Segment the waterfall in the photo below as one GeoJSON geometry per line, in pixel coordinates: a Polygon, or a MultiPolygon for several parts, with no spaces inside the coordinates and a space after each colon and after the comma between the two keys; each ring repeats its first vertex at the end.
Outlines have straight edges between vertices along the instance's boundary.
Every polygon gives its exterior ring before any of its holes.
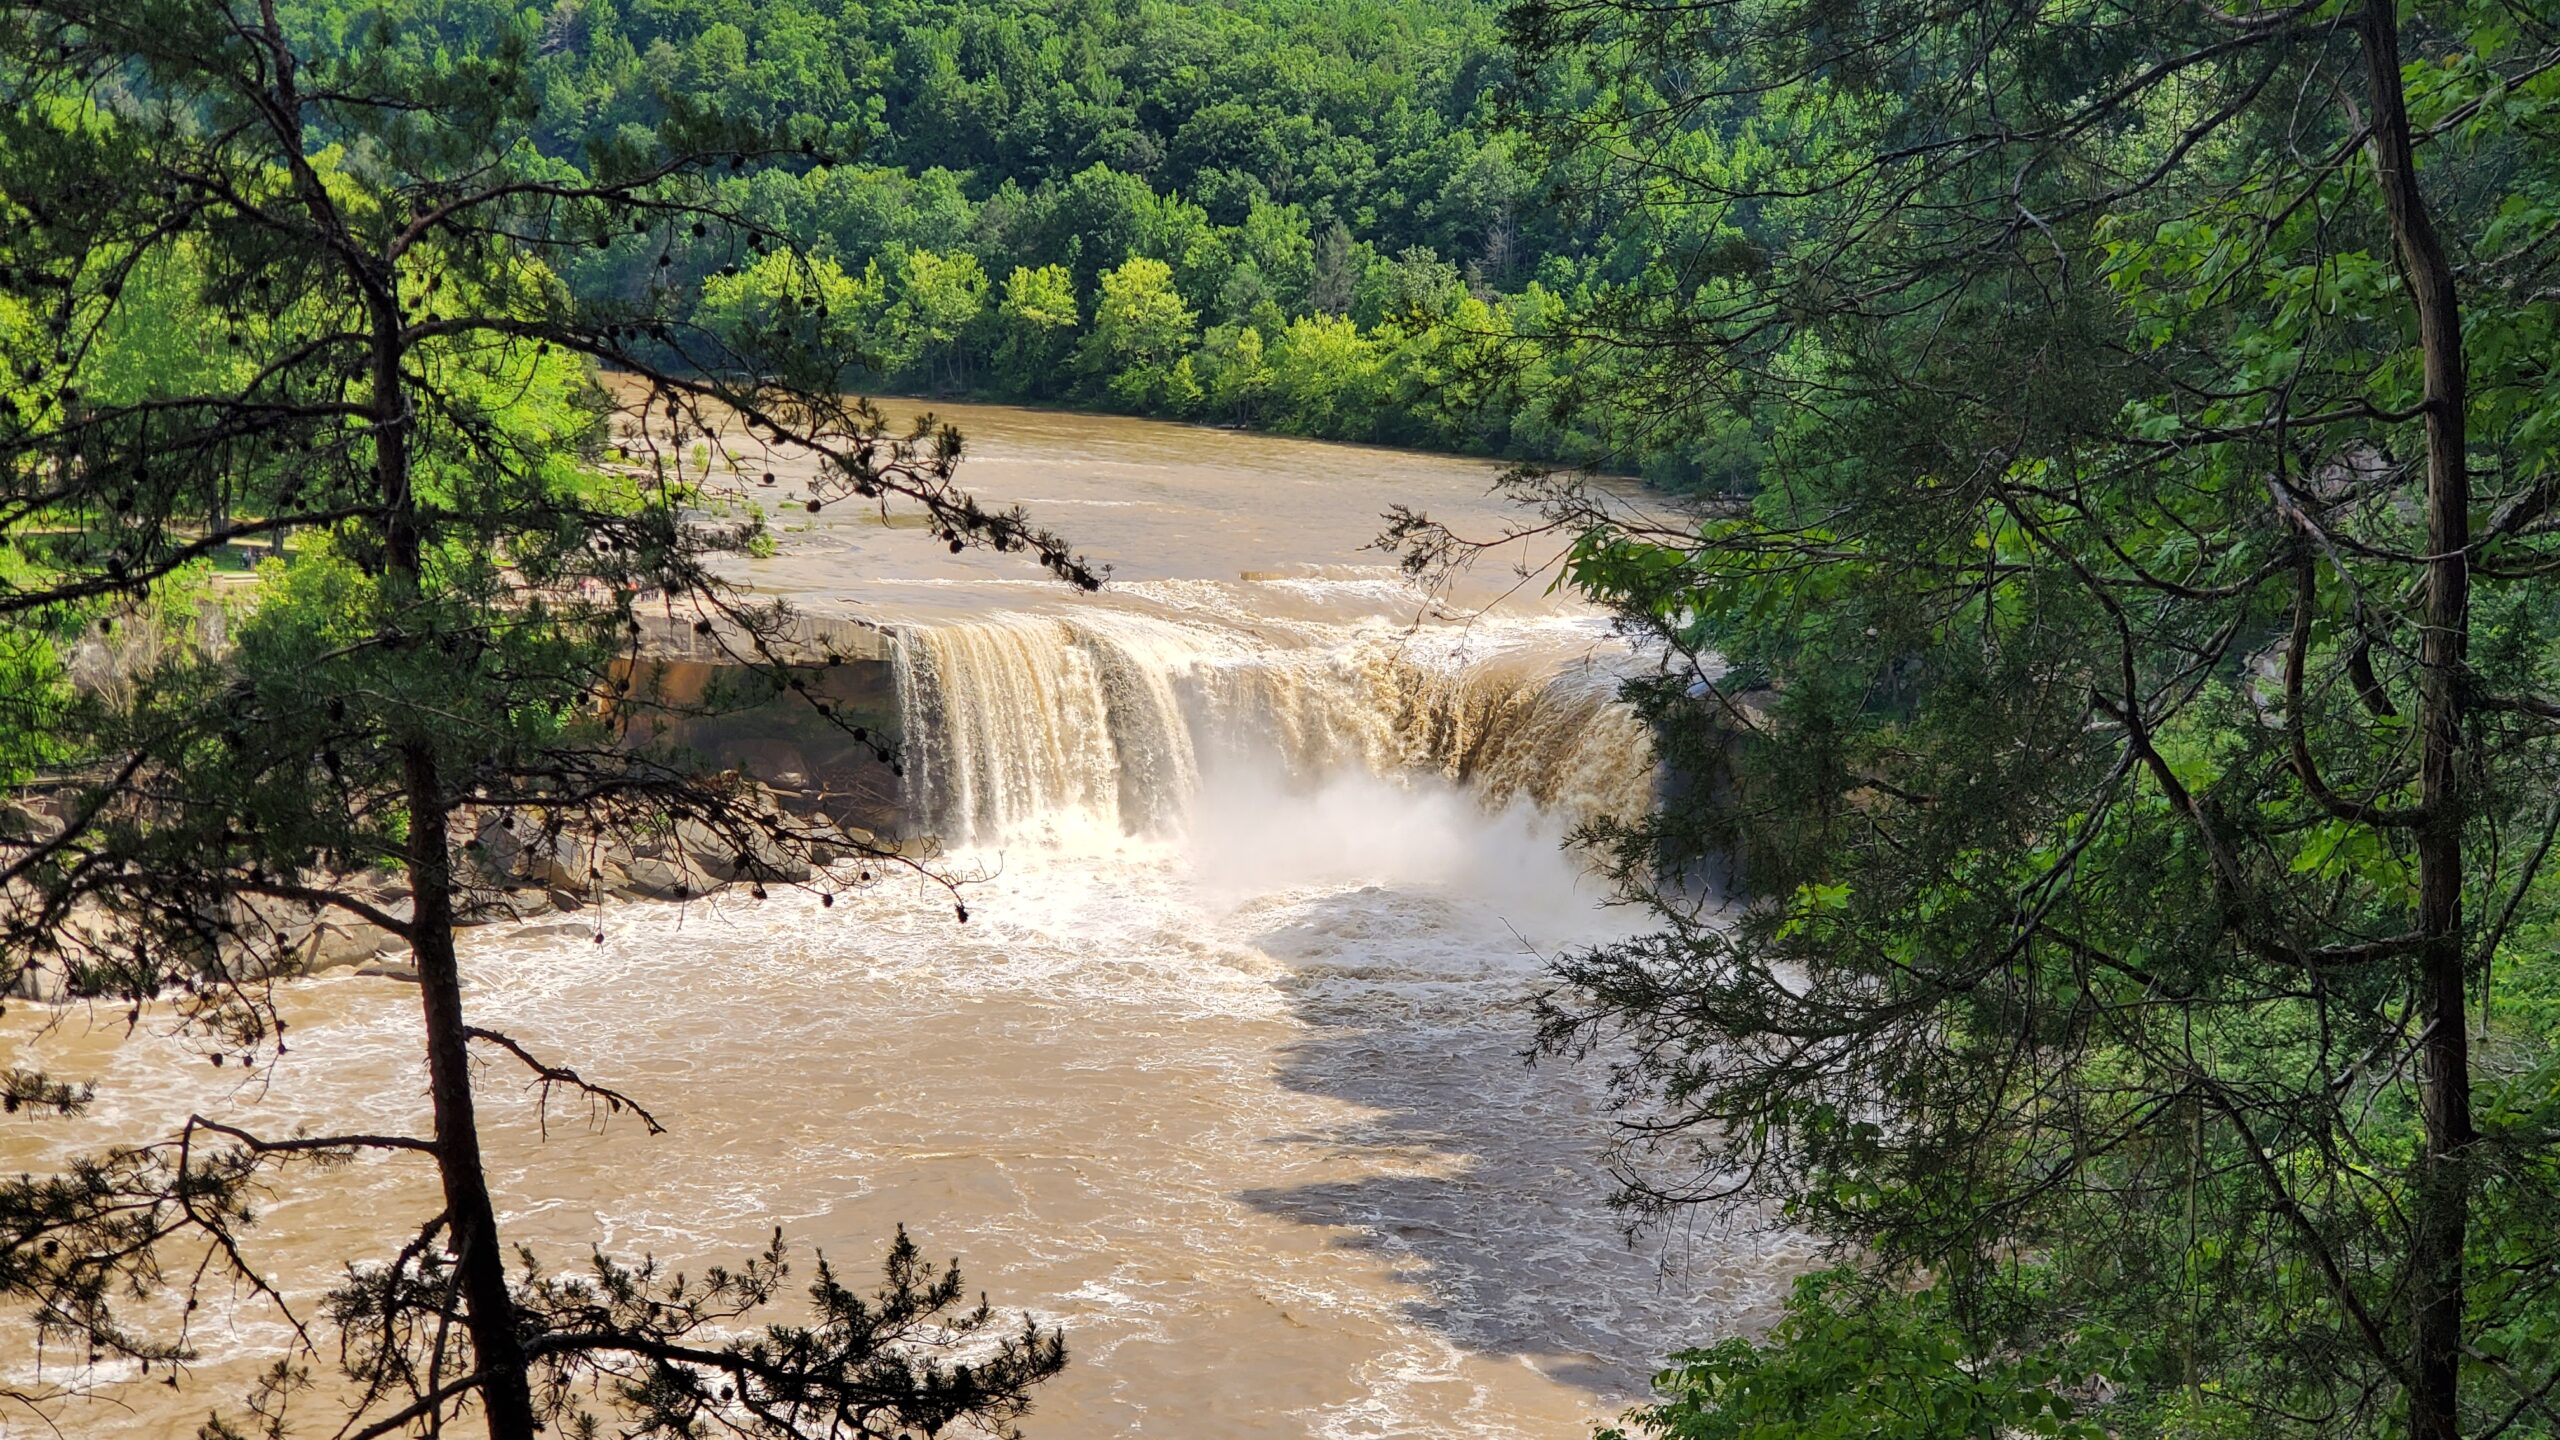
{"type": "Polygon", "coordinates": [[[1575,819],[1636,813],[1651,801],[1655,760],[1644,725],[1614,695],[1631,657],[1588,618],[1406,625],[1295,622],[1239,606],[1166,609],[1100,607],[1013,613],[901,627],[894,645],[909,814],[953,843],[988,843],[1050,816],[1074,814],[1135,834],[1180,832],[1206,779],[1241,774],[1305,790],[1351,773],[1403,782],[1431,776],[1462,787],[1490,809],[1521,802],[1575,819]]]}

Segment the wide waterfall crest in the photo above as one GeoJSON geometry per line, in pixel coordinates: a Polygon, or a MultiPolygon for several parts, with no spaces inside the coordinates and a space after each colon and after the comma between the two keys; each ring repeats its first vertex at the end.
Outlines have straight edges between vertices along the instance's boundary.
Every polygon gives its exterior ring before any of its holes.
{"type": "Polygon", "coordinates": [[[1374,577],[1267,580],[1144,597],[1144,602],[1022,612],[900,627],[895,644],[908,813],[952,843],[988,843],[1052,817],[1075,816],[1137,835],[1185,830],[1206,777],[1245,778],[1303,792],[1348,775],[1407,782],[1430,776],[1462,787],[1489,809],[1522,803],[1573,819],[1636,813],[1651,801],[1655,763],[1645,726],[1615,695],[1632,660],[1625,648],[1589,617],[1489,618],[1416,624],[1378,615],[1315,620],[1277,613],[1315,584],[1374,600],[1382,586],[1374,577]]]}

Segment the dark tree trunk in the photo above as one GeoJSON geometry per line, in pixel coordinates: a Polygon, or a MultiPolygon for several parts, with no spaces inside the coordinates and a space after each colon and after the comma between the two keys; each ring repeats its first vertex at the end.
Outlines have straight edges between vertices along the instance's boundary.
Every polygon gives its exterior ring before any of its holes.
{"type": "Polygon", "coordinates": [[[2466,379],[2454,272],[2417,186],[2394,0],[2369,0],[2358,24],[2371,88],[2374,167],[2418,323],[2425,389],[2427,560],[2424,627],[2420,650],[2421,822],[2416,838],[2419,875],[2421,1103],[2425,1136],[2411,1209],[2410,1432],[2414,1440],[2457,1440],[2461,1432],[2460,1386],[2465,1324],[2465,1257],[2470,1181],[2465,1153],[2473,1136],[2466,1007],[2466,941],[2462,907],[2464,706],[2468,618],[2469,484],[2465,451],[2466,379]]]}
{"type": "Polygon", "coordinates": [[[506,1278],[504,1255],[482,1164],[453,932],[453,893],[447,814],[432,752],[423,744],[411,744],[403,752],[410,806],[409,869],[414,899],[412,947],[420,981],[436,1151],[475,1369],[484,1377],[480,1389],[491,1440],[532,1440],[536,1433],[525,1355],[506,1278]]]}
{"type": "MultiPolygon", "coordinates": [[[[536,1440],[526,1355],[506,1279],[505,1256],[483,1170],[455,948],[448,800],[430,743],[412,738],[401,745],[409,825],[407,862],[413,903],[409,938],[420,981],[436,1153],[463,1309],[490,1440],[536,1440]]],[[[385,508],[386,570],[414,585],[420,576],[421,549],[409,463],[407,398],[401,384],[400,320],[391,276],[370,283],[375,334],[373,420],[377,485],[385,508]]]]}

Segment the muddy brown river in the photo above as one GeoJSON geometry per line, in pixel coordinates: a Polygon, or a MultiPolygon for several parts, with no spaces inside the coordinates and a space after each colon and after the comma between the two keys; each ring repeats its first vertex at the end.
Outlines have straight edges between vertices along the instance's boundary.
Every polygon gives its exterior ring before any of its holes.
{"type": "MultiPolygon", "coordinates": [[[[1739,1216],[1628,1242],[1605,1203],[1608,1122],[1594,1069],[1521,1060],[1540,954],[1624,925],[1560,845],[1576,817],[1645,803],[1654,779],[1642,731],[1609,698],[1630,657],[1600,618],[1496,568],[1434,601],[1365,545],[1398,500],[1491,533],[1490,464],[1114,419],[952,406],[970,446],[962,478],[988,499],[1021,503],[1116,571],[1102,596],[1072,596],[1002,556],[957,556],[862,514],[789,515],[778,553],[741,571],[755,585],[893,629],[910,799],[974,883],[963,928],[938,890],[888,883],[821,907],[798,893],[608,907],[599,945],[585,923],[469,933],[463,950],[470,1014],[643,1099],[669,1133],[553,1110],[547,1135],[509,1070],[484,1070],[483,1117],[503,1226],[554,1263],[576,1264],[592,1243],[694,1267],[756,1247],[773,1227],[864,1275],[900,1222],[996,1301],[1064,1327],[1072,1360],[1025,1424],[1032,1437],[1578,1437],[1634,1400],[1663,1354],[1764,1320],[1801,1261],[1792,1244],[1739,1216]]],[[[9,1009],[8,1045],[100,1087],[94,1116],[74,1126],[8,1119],[0,1164],[39,1172],[100,1137],[167,1132],[191,1110],[261,1129],[426,1126],[413,988],[346,975],[298,983],[286,998],[292,1053],[249,1081],[121,1015],[9,1009]]],[[[193,1330],[204,1359],[178,1390],[32,1351],[22,1322],[0,1331],[0,1376],[86,1390],[54,1413],[67,1435],[185,1436],[288,1336],[271,1310],[213,1304],[193,1330]]],[[[414,1160],[373,1158],[280,1186],[251,1235],[255,1264],[306,1305],[349,1258],[386,1255],[431,1203],[431,1176],[414,1160]]],[[[0,1410],[0,1435],[49,1433],[0,1410]]],[[[316,1403],[294,1434],[335,1431],[316,1403]]]]}

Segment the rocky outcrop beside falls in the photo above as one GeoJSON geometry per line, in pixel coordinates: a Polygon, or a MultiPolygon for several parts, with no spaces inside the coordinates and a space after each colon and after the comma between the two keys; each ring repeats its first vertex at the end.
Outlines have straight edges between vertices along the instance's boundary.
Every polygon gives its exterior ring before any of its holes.
{"type": "MultiPolygon", "coordinates": [[[[759,649],[737,628],[661,618],[646,622],[632,673],[634,742],[686,752],[705,772],[743,776],[750,809],[795,843],[774,846],[687,820],[653,833],[608,836],[547,833],[538,816],[464,813],[456,816],[455,870],[463,889],[457,918],[463,925],[568,923],[610,900],[690,901],[733,888],[823,880],[814,867],[836,867],[840,879],[859,878],[864,857],[926,857],[940,849],[906,814],[894,757],[902,740],[892,642],[879,627],[849,619],[797,616],[759,649]]],[[[407,942],[395,930],[334,908],[263,899],[242,902],[215,924],[236,940],[225,944],[224,966],[244,975],[294,975],[348,972],[410,977],[407,942]]],[[[404,877],[387,871],[303,877],[310,885],[350,895],[388,919],[406,920],[411,903],[404,877]]],[[[53,833],[63,822],[54,802],[39,793],[0,807],[0,825],[31,839],[53,833]]],[[[66,1000],[59,966],[26,969],[16,988],[21,999],[66,1000]]],[[[105,939],[107,916],[74,912],[73,934],[105,939]]],[[[111,654],[89,658],[97,683],[113,682],[111,654]]]]}
{"type": "Polygon", "coordinates": [[[913,837],[898,771],[879,756],[897,753],[903,739],[892,640],[881,628],[859,621],[798,615],[772,653],[783,669],[762,663],[734,628],[661,621],[643,631],[638,689],[656,700],[647,737],[691,752],[710,768],[740,770],[771,790],[788,807],[881,835],[913,837]]]}
{"type": "MultiPolygon", "coordinates": [[[[465,927],[543,922],[592,930],[600,906],[614,900],[694,901],[737,887],[761,895],[767,885],[856,882],[898,857],[929,858],[939,845],[928,838],[895,839],[793,808],[796,797],[758,784],[751,787],[749,807],[792,843],[760,842],[742,853],[734,833],[689,820],[638,837],[549,834],[536,816],[464,812],[456,816],[457,922],[465,927]]],[[[222,919],[221,968],[246,980],[344,973],[415,979],[405,937],[346,908],[255,896],[236,901],[222,919]]],[[[406,921],[412,909],[406,878],[396,870],[301,876],[304,885],[345,895],[390,920],[406,921]]],[[[56,965],[22,970],[11,997],[56,1003],[83,998],[56,965]]],[[[39,837],[62,823],[42,797],[11,804],[0,821],[39,837]]],[[[71,916],[72,949],[109,935],[106,915],[85,907],[71,916]]]]}

